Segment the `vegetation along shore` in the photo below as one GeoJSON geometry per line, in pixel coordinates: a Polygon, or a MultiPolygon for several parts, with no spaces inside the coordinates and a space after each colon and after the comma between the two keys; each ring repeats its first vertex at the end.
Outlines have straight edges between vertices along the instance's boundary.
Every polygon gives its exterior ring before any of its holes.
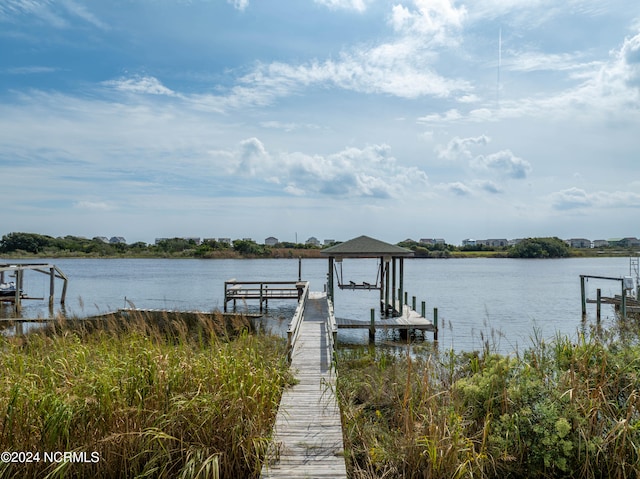
{"type": "MultiPolygon", "coordinates": [[[[140,242],[130,244],[122,243],[106,243],[99,238],[89,239],[75,236],[55,237],[33,233],[16,232],[3,235],[0,241],[0,255],[11,258],[64,257],[128,257],[224,259],[229,258],[319,258],[322,247],[308,244],[281,243],[271,246],[244,239],[225,242],[207,240],[198,244],[193,240],[181,238],[164,239],[155,244],[140,242]]],[[[512,246],[492,247],[482,245],[461,247],[442,243],[434,244],[425,244],[410,240],[399,242],[397,245],[411,249],[416,257],[423,258],[491,257],[502,258],[549,258],[599,256],[627,256],[637,253],[637,248],[603,247],[595,248],[571,248],[562,240],[556,237],[548,238],[527,238],[512,246]]]]}

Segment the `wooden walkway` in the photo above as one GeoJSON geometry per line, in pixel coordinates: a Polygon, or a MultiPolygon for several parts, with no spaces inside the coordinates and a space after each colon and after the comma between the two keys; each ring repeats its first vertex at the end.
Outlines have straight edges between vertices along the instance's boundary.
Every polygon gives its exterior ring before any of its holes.
{"type": "Polygon", "coordinates": [[[328,327],[328,302],[325,296],[320,293],[311,293],[306,305],[300,332],[293,351],[291,366],[299,383],[284,391],[276,420],[271,448],[262,470],[262,478],[346,478],[346,470],[340,412],[335,395],[335,372],[332,368],[332,347],[331,332],[328,327]]]}

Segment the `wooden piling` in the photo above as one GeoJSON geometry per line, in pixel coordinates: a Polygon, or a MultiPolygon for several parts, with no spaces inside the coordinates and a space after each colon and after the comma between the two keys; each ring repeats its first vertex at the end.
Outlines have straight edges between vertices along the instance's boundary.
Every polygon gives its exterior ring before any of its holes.
{"type": "Polygon", "coordinates": [[[434,336],[434,341],[438,341],[438,309],[434,307],[433,314],[434,336]]]}
{"type": "Polygon", "coordinates": [[[374,343],[375,341],[375,308],[371,308],[370,313],[370,317],[369,338],[369,343],[374,343]]]}
{"type": "Polygon", "coordinates": [[[49,303],[49,308],[52,308],[54,303],[54,299],[55,277],[55,268],[51,266],[50,271],[50,282],[49,303]]]}
{"type": "Polygon", "coordinates": [[[582,317],[583,321],[586,320],[587,315],[586,306],[586,298],[585,281],[585,277],[581,274],[580,279],[581,297],[582,313],[582,317]]]}
{"type": "Polygon", "coordinates": [[[599,287],[597,290],[596,310],[596,315],[597,323],[600,323],[601,319],[601,290],[599,287]]]}

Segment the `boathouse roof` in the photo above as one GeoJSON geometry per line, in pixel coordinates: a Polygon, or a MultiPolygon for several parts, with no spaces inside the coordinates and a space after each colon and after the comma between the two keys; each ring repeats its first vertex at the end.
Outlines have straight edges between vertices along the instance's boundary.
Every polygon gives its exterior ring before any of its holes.
{"type": "Polygon", "coordinates": [[[402,257],[413,256],[414,252],[409,249],[394,245],[363,235],[322,250],[321,253],[323,256],[348,258],[361,258],[387,256],[402,257]]]}

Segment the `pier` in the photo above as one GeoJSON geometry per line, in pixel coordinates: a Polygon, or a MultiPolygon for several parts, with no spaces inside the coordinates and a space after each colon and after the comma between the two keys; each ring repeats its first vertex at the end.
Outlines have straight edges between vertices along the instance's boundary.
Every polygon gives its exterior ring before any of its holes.
{"type": "Polygon", "coordinates": [[[273,431],[273,435],[263,467],[261,477],[266,479],[311,477],[318,478],[346,478],[346,469],[340,411],[335,394],[336,371],[333,367],[333,356],[334,340],[337,329],[330,301],[324,293],[309,293],[306,287],[290,325],[288,335],[291,367],[298,382],[283,392],[273,431]]]}

